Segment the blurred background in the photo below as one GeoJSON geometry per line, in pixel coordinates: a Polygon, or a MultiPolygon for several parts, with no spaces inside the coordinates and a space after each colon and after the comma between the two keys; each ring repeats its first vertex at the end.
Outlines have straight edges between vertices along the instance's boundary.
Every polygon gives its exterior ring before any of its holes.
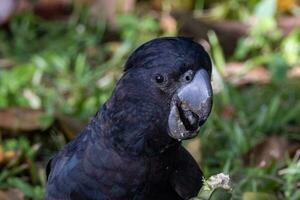
{"type": "Polygon", "coordinates": [[[215,94],[212,114],[197,138],[186,142],[186,146],[202,168],[206,177],[222,172],[231,175],[233,199],[254,200],[300,200],[300,43],[300,0],[292,0],[133,0],[0,0],[0,200],[43,199],[45,184],[45,166],[50,157],[67,142],[74,138],[107,99],[121,74],[123,65],[129,53],[141,43],[159,36],[189,36],[203,45],[210,54],[214,64],[213,82],[215,94]]]}

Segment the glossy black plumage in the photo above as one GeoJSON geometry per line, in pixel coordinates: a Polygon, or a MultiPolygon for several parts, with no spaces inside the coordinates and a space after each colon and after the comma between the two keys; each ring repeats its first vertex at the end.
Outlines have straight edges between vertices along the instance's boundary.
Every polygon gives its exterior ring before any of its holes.
{"type": "Polygon", "coordinates": [[[197,194],[202,185],[202,173],[197,164],[187,151],[182,147],[179,141],[170,137],[168,133],[168,118],[172,97],[178,88],[182,86],[181,77],[186,70],[194,70],[205,69],[210,75],[211,71],[211,64],[208,56],[201,46],[186,38],[176,37],[172,38],[159,38],[146,43],[137,49],[129,58],[125,66],[124,74],[118,83],[111,97],[97,113],[86,128],[72,141],[56,154],[47,167],[48,179],[45,200],[73,199],[126,200],[132,199],[139,200],[164,200],[189,199],[197,194]],[[158,73],[167,74],[168,83],[158,86],[153,77],[158,73]]]}

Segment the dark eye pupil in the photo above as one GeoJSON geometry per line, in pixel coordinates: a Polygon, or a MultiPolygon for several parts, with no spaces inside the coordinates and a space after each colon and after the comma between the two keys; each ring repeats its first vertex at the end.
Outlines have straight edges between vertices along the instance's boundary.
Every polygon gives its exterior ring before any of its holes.
{"type": "Polygon", "coordinates": [[[163,83],[164,81],[164,77],[161,75],[156,75],[156,77],[155,78],[157,83],[163,83]]]}
{"type": "Polygon", "coordinates": [[[185,77],[186,81],[190,81],[191,80],[191,76],[189,75],[188,75],[185,77]]]}

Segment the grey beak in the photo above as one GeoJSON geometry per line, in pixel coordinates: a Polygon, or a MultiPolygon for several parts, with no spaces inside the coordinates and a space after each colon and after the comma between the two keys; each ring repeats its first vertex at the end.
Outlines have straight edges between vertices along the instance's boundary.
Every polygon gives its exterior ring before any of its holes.
{"type": "Polygon", "coordinates": [[[171,110],[169,116],[168,122],[169,126],[169,135],[176,139],[185,139],[193,137],[196,135],[199,128],[207,119],[211,111],[212,105],[212,96],[213,96],[211,83],[210,82],[210,77],[207,71],[203,69],[199,69],[201,70],[197,71],[192,81],[180,88],[174,96],[171,105],[171,110]]]}

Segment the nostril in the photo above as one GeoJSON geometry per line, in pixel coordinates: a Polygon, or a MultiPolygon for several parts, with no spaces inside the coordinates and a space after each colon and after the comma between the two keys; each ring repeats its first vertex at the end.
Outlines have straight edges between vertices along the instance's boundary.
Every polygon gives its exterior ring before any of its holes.
{"type": "Polygon", "coordinates": [[[202,126],[206,121],[206,119],[201,119],[199,122],[199,126],[202,126]]]}

